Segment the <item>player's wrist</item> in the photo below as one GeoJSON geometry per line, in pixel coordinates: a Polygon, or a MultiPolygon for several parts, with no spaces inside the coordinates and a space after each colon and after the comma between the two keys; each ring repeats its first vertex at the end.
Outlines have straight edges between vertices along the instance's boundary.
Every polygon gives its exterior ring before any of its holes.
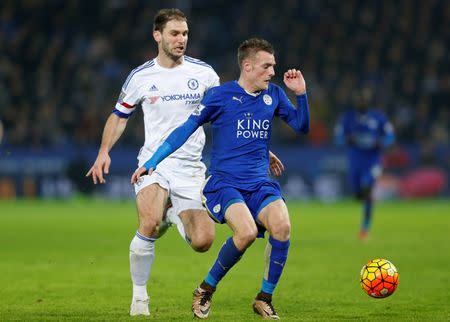
{"type": "Polygon", "coordinates": [[[100,146],[98,154],[107,155],[108,155],[110,150],[108,146],[104,145],[100,146]]]}
{"type": "Polygon", "coordinates": [[[153,159],[152,158],[150,159],[146,162],[143,165],[143,166],[146,170],[150,170],[152,167],[153,171],[156,167],[156,165],[153,159]]]}
{"type": "Polygon", "coordinates": [[[302,108],[306,108],[308,104],[308,102],[307,93],[305,92],[302,94],[298,94],[296,93],[297,106],[302,108]]]}

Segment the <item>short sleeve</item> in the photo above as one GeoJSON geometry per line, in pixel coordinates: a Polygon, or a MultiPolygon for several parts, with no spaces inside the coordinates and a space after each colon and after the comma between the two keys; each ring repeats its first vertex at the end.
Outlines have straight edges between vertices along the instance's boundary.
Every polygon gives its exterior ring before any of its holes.
{"type": "Polygon", "coordinates": [[[211,74],[209,89],[210,88],[216,87],[220,85],[220,79],[216,72],[213,70],[211,74]]]}
{"type": "MultiPolygon", "coordinates": [[[[116,103],[114,112],[122,117],[129,117],[133,113],[137,106],[141,101],[142,98],[140,94],[140,88],[138,87],[134,78],[131,78],[126,80],[123,86],[120,94],[118,99],[116,103]]],[[[131,73],[129,77],[130,78],[131,73]]]]}

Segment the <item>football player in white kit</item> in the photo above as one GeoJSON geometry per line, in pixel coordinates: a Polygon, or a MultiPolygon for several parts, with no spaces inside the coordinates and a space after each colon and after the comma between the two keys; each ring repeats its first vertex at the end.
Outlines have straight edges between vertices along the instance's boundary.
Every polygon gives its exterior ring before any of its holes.
{"type": "MultiPolygon", "coordinates": [[[[130,73],[123,86],[120,96],[113,112],[106,122],[98,155],[93,166],[85,176],[92,176],[94,184],[105,183],[104,175],[108,174],[111,161],[109,151],[124,131],[128,118],[139,105],[143,109],[145,130],[145,142],[138,156],[139,167],[150,158],[159,146],[175,128],[182,124],[197,106],[207,90],[219,84],[219,77],[210,65],[185,55],[188,37],[187,19],[183,12],[177,9],[162,9],[155,15],[153,36],[158,45],[158,56],[136,68],[130,73]]],[[[130,315],[149,315],[149,298],[147,292],[147,284],[155,254],[155,242],[160,235],[166,219],[175,224],[182,235],[195,251],[203,252],[209,249],[214,239],[214,222],[207,214],[201,202],[200,191],[205,179],[205,166],[201,160],[205,138],[204,129],[200,127],[182,147],[161,163],[151,175],[145,175],[134,185],[139,221],[139,227],[130,245],[130,268],[133,285],[133,294],[130,315]],[[172,205],[166,216],[165,211],[169,197],[172,205]]],[[[282,163],[271,153],[271,171],[278,176],[284,169],[282,163]]]]}

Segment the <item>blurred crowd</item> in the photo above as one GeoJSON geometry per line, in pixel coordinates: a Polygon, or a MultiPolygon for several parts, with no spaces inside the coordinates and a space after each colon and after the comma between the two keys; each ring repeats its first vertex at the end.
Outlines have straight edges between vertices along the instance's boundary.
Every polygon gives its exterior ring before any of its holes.
{"type": "MultiPolygon", "coordinates": [[[[100,1],[58,0],[1,0],[0,7],[0,117],[4,127],[4,143],[16,146],[44,147],[71,144],[99,144],[104,123],[114,106],[122,85],[131,69],[156,56],[156,46],[152,37],[153,15],[162,7],[178,7],[188,15],[190,32],[187,54],[205,61],[213,66],[224,82],[237,77],[236,49],[241,41],[252,36],[262,37],[272,42],[276,50],[277,68],[276,83],[282,84],[280,76],[288,68],[300,68],[306,78],[311,108],[312,132],[304,141],[313,145],[329,144],[332,140],[332,130],[338,115],[351,105],[353,90],[363,84],[372,87],[376,94],[375,106],[383,110],[393,122],[400,143],[448,144],[450,124],[450,70],[448,45],[450,41],[450,2],[445,0],[410,0],[388,1],[347,0],[261,1],[192,0],[179,1],[109,0],[100,1]]],[[[143,143],[143,123],[138,111],[130,121],[121,142],[138,145],[143,143]]],[[[278,143],[290,143],[297,139],[286,126],[274,126],[274,140],[278,143]]]]}

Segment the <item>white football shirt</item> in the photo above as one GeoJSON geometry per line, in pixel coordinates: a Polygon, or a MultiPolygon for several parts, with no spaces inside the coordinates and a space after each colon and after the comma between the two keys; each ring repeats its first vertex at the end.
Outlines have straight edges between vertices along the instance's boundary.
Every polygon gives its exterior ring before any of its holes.
{"type": "MultiPolygon", "coordinates": [[[[173,130],[185,122],[200,102],[207,90],[219,84],[219,77],[211,66],[199,60],[184,55],[182,64],[174,68],[165,68],[159,65],[156,58],[149,61],[133,70],[123,85],[121,94],[115,107],[115,113],[122,117],[129,117],[138,106],[142,107],[144,116],[145,136],[145,142],[139,156],[140,163],[147,160],[157,149],[173,130]]],[[[197,162],[201,160],[201,156],[205,141],[205,134],[201,126],[187,141],[183,146],[172,154],[168,158],[178,159],[184,162],[197,162]]]]}

